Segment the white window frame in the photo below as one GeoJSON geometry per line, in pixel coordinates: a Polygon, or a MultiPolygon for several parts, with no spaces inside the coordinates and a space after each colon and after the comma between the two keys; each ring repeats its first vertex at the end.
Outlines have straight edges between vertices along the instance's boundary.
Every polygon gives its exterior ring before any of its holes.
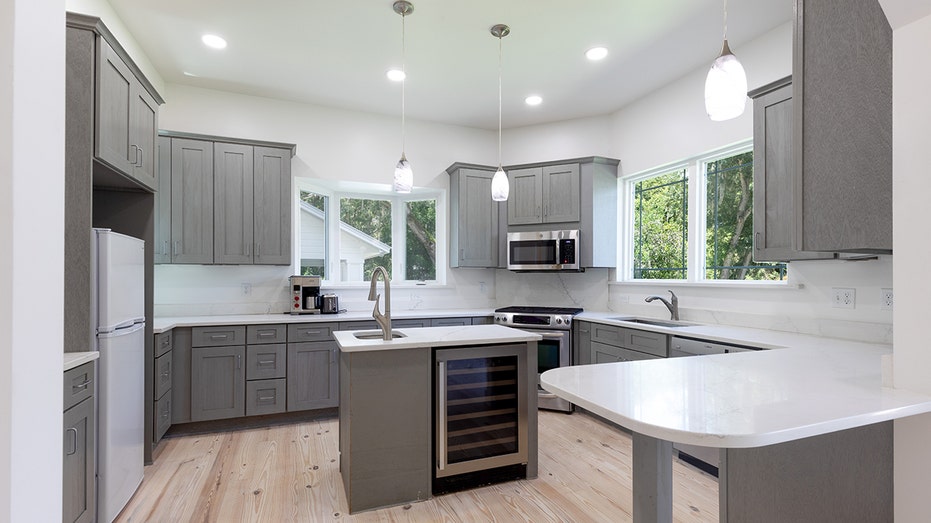
{"type": "Polygon", "coordinates": [[[671,285],[758,286],[787,286],[787,280],[773,281],[747,280],[719,280],[706,278],[705,235],[707,224],[707,182],[705,174],[708,163],[724,158],[753,150],[753,141],[749,139],[681,161],[664,165],[620,178],[619,183],[619,244],[617,275],[617,282],[656,285],[671,285]],[[635,189],[637,182],[681,169],[685,170],[688,194],[687,275],[686,279],[634,279],[634,222],[633,218],[635,189]]]}
{"type": "Polygon", "coordinates": [[[447,251],[446,226],[446,194],[443,190],[427,188],[415,188],[410,194],[400,194],[383,188],[377,184],[353,184],[354,188],[350,190],[331,187],[326,181],[296,178],[295,191],[292,199],[295,207],[294,216],[293,238],[296,246],[292,266],[295,271],[300,271],[301,264],[300,211],[300,191],[309,191],[328,197],[326,228],[327,233],[325,252],[328,278],[321,281],[328,287],[357,287],[363,284],[368,285],[367,281],[341,281],[340,238],[339,228],[340,198],[349,198],[385,200],[391,202],[392,230],[391,250],[392,258],[392,283],[436,286],[446,284],[447,251]],[[436,280],[406,280],[406,202],[422,200],[436,200],[436,280]],[[371,185],[372,191],[358,189],[359,185],[371,185]]]}

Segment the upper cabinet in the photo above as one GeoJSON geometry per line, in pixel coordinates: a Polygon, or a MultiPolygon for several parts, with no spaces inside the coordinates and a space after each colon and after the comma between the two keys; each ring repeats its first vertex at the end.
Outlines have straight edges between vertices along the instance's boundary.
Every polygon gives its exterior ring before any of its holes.
{"type": "MultiPolygon", "coordinates": [[[[163,100],[99,18],[72,13],[67,14],[69,83],[68,106],[85,106],[93,116],[93,136],[94,186],[136,189],[153,192],[157,189],[157,147],[158,109],[163,100]]],[[[78,116],[81,111],[70,111],[70,115],[78,116]]]]}
{"type": "Polygon", "coordinates": [[[504,230],[502,229],[504,205],[491,199],[491,182],[496,168],[456,163],[446,170],[450,177],[450,202],[449,207],[450,219],[449,258],[450,267],[500,267],[499,254],[503,252],[504,230]]]}
{"type": "Polygon", "coordinates": [[[509,170],[510,196],[508,203],[508,225],[520,225],[544,223],[575,222],[580,221],[580,185],[579,164],[551,165],[509,170]]]}
{"type": "Polygon", "coordinates": [[[159,139],[160,179],[161,192],[156,203],[156,263],[289,265],[291,258],[291,160],[295,147],[290,144],[233,139],[164,131],[159,139]]]}
{"type": "Polygon", "coordinates": [[[797,245],[800,251],[870,253],[892,253],[892,31],[878,0],[797,0],[793,64],[794,158],[798,178],[795,189],[798,204],[797,245]]]}

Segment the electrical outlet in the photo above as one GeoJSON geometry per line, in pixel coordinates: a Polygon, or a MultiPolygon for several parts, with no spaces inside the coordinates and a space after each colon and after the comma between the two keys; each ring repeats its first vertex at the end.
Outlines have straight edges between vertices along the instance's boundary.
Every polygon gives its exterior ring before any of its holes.
{"type": "Polygon", "coordinates": [[[242,294],[243,296],[247,296],[251,295],[252,289],[252,284],[250,283],[241,283],[241,288],[242,294]]]}
{"type": "Polygon", "coordinates": [[[856,301],[856,290],[852,288],[832,288],[832,306],[836,308],[843,308],[854,309],[856,301]]]}
{"type": "Polygon", "coordinates": [[[880,309],[885,310],[893,310],[894,300],[893,289],[888,288],[881,289],[880,302],[880,309]]]}

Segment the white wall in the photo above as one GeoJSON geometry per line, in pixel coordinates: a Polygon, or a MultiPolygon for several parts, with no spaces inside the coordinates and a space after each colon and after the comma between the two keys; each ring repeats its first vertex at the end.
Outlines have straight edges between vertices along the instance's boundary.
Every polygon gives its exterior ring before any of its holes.
{"type": "Polygon", "coordinates": [[[36,292],[40,288],[53,291],[63,289],[64,177],[64,84],[65,62],[63,0],[13,0],[0,3],[0,142],[0,241],[5,248],[0,249],[0,521],[56,521],[61,519],[62,453],[62,388],[63,312],[49,292],[36,292]]]}
{"type": "MultiPolygon", "coordinates": [[[[886,0],[882,3],[894,25],[893,167],[894,233],[895,254],[894,267],[896,290],[894,365],[894,382],[896,387],[931,394],[931,353],[927,344],[928,298],[931,294],[931,281],[928,277],[927,263],[931,256],[931,244],[927,240],[926,220],[921,219],[931,190],[931,178],[927,175],[928,123],[931,119],[931,106],[926,89],[931,81],[928,58],[931,54],[931,4],[907,0],[886,0]]],[[[928,521],[928,472],[931,468],[931,448],[928,444],[931,433],[931,415],[922,415],[895,421],[895,521],[928,521]]]]}

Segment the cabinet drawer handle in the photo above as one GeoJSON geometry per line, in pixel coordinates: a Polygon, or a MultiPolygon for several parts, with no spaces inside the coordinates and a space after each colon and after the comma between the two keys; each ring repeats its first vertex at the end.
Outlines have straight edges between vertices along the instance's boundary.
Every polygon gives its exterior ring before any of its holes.
{"type": "Polygon", "coordinates": [[[161,419],[163,419],[167,420],[169,414],[166,409],[166,411],[161,414],[161,419]]]}
{"type": "Polygon", "coordinates": [[[258,399],[258,401],[264,401],[262,402],[268,401],[272,401],[272,403],[275,399],[275,397],[273,396],[263,396],[265,397],[260,396],[258,399]]]}
{"type": "Polygon", "coordinates": [[[316,335],[318,335],[322,333],[322,331],[320,330],[306,330],[305,332],[305,336],[316,335]]]}
{"type": "Polygon", "coordinates": [[[213,334],[215,335],[210,335],[210,339],[213,340],[225,340],[227,339],[231,336],[227,334],[213,334]]]}
{"type": "Polygon", "coordinates": [[[271,337],[275,337],[277,333],[275,332],[277,331],[267,331],[263,332],[258,332],[258,337],[263,338],[271,337]]]}
{"type": "Polygon", "coordinates": [[[259,365],[273,365],[275,364],[275,360],[260,360],[256,363],[259,365]]]}
{"type": "Polygon", "coordinates": [[[77,440],[78,432],[76,428],[70,427],[67,430],[70,437],[70,441],[69,442],[70,446],[70,450],[65,454],[70,455],[74,454],[77,450],[77,440]]]}
{"type": "Polygon", "coordinates": [[[73,383],[72,387],[73,393],[83,389],[86,389],[91,382],[90,380],[86,379],[84,379],[86,380],[82,383],[74,385],[73,383]]]}

